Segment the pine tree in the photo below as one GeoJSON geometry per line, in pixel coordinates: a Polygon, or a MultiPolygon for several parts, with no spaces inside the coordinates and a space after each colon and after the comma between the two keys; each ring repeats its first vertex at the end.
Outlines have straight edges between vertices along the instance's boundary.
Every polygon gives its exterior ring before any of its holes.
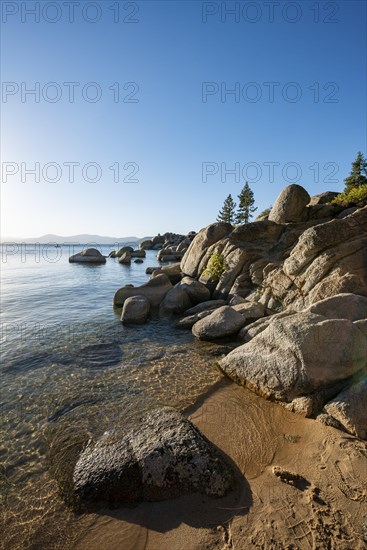
{"type": "Polygon", "coordinates": [[[253,192],[249,186],[247,180],[241,192],[238,196],[239,200],[239,207],[236,216],[236,224],[249,223],[251,217],[258,208],[253,206],[255,202],[254,196],[253,192]]]}
{"type": "Polygon", "coordinates": [[[367,184],[367,162],[361,151],[358,151],[356,160],[352,164],[352,169],[349,177],[344,180],[346,187],[344,191],[347,192],[353,189],[367,184]]]}
{"type": "Polygon", "coordinates": [[[223,206],[218,215],[217,220],[218,221],[224,222],[232,224],[234,223],[235,216],[235,212],[236,204],[233,199],[230,193],[227,198],[225,200],[223,206]]]}

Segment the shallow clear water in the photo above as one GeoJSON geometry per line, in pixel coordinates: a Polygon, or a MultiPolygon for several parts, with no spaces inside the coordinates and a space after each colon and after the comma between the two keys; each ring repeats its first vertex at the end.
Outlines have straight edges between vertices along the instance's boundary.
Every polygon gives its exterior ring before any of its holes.
{"type": "MultiPolygon", "coordinates": [[[[190,332],[176,330],[167,319],[154,318],[145,326],[123,327],[119,320],[120,312],[112,307],[113,293],[121,286],[130,282],[136,286],[148,280],[145,270],[147,266],[158,265],[154,252],[149,250],[143,264],[120,265],[115,259],[107,259],[106,265],[94,266],[69,264],[70,246],[54,249],[40,246],[35,256],[20,249],[13,255],[2,255],[1,267],[2,273],[2,383],[1,402],[2,412],[0,457],[1,461],[0,480],[2,492],[2,516],[5,532],[3,542],[7,548],[71,548],[79,520],[65,505],[59,493],[59,486],[55,479],[62,479],[76,452],[85,441],[110,429],[126,429],[135,414],[160,404],[169,404],[182,409],[191,404],[222,377],[215,365],[216,346],[195,341],[190,332]]],[[[102,252],[107,255],[110,247],[101,247],[102,252]]]]}

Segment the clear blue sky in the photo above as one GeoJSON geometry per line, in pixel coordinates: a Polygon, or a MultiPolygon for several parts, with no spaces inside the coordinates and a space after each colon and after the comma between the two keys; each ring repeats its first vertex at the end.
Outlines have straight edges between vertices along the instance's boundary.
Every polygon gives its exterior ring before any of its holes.
{"type": "Polygon", "coordinates": [[[271,9],[266,2],[139,1],[131,2],[108,0],[89,2],[50,2],[39,2],[39,22],[29,12],[38,2],[2,2],[2,180],[2,237],[35,237],[47,233],[66,235],[89,233],[114,236],[154,234],[158,232],[198,230],[213,221],[229,192],[235,197],[240,191],[247,173],[259,211],[273,203],[281,189],[296,179],[312,194],[328,190],[340,190],[358,150],[366,151],[366,3],[361,1],[315,2],[275,2],[271,9]],[[26,171],[39,162],[40,181],[26,171]],[[39,103],[27,90],[39,86],[39,103]],[[74,182],[70,177],[70,162],[76,162],[74,182]],[[238,166],[240,178],[224,172],[238,166]],[[68,99],[72,86],[63,83],[74,82],[74,103],[68,99]],[[120,164],[120,178],[109,166],[120,164]],[[92,166],[82,171],[87,163],[97,163],[100,173],[92,166]],[[120,101],[115,103],[117,86],[119,82],[120,101]],[[96,93],[103,93],[99,101],[91,102],[96,93]],[[57,163],[63,171],[58,173],[50,163],[57,163]],[[268,175],[274,161],[274,179],[268,175]],[[225,12],[235,6],[237,14],[225,12]],[[224,92],[236,88],[237,95],[224,92]],[[100,174],[100,181],[89,181],[100,174]],[[74,22],[69,21],[74,8],[74,22]],[[61,100],[52,102],[58,93],[61,100]],[[97,86],[84,86],[93,81],[97,86]],[[135,176],[128,176],[139,167],[135,176]]]}

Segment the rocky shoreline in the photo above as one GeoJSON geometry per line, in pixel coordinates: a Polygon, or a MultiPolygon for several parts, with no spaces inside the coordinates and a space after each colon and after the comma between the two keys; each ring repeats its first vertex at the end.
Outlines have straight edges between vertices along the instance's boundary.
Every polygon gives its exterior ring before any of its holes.
{"type": "MultiPolygon", "coordinates": [[[[121,309],[121,321],[125,324],[146,323],[151,315],[169,315],[178,329],[191,330],[196,338],[211,341],[236,341],[236,348],[217,362],[220,368],[233,381],[303,417],[311,418],[362,440],[367,439],[367,298],[367,207],[344,209],[329,203],[335,194],[331,192],[312,197],[299,185],[291,185],[283,190],[267,217],[235,228],[225,223],[216,223],[186,237],[168,234],[141,243],[140,250],[157,249],[159,261],[181,261],[175,264],[147,269],[152,277],[141,287],[127,285],[115,292],[114,306],[121,309]]],[[[170,498],[171,494],[165,487],[177,486],[177,495],[192,491],[206,493],[209,485],[195,469],[195,461],[208,461],[212,453],[211,444],[199,445],[186,461],[192,438],[185,435],[185,418],[176,418],[177,426],[159,446],[154,443],[157,433],[152,422],[148,430],[143,419],[144,445],[140,447],[129,439],[118,442],[118,456],[106,466],[106,453],[116,452],[116,443],[98,442],[82,454],[74,473],[74,485],[77,495],[104,495],[102,500],[109,501],[102,478],[111,479],[111,470],[120,478],[130,479],[129,472],[137,468],[140,489],[131,500],[132,487],[119,489],[112,500],[120,504],[147,499],[152,492],[160,499],[170,498]],[[90,476],[84,477],[82,494],[80,490],[80,462],[85,463],[87,453],[90,476]],[[164,474],[156,474],[163,462],[170,465],[164,474]],[[180,480],[189,475],[190,483],[180,490],[180,480]],[[171,449],[184,448],[184,461],[171,449]],[[144,456],[140,465],[138,457],[144,456]]],[[[223,496],[232,484],[221,480],[221,491],[211,491],[212,495],[223,496]]],[[[131,260],[135,251],[125,250],[116,253],[117,257],[131,260]]],[[[227,472],[226,460],[218,455],[221,472],[227,472]]],[[[153,414],[165,416],[165,410],[153,414]]]]}

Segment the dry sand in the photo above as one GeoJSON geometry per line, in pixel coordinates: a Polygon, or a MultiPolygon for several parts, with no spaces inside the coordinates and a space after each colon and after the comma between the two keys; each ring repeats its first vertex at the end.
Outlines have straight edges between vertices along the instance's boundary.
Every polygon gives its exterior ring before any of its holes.
{"type": "Polygon", "coordinates": [[[289,412],[280,406],[266,401],[247,390],[224,379],[221,384],[194,408],[187,411],[188,416],[200,429],[227,457],[237,470],[238,482],[235,491],[223,499],[217,500],[197,495],[193,495],[160,503],[144,503],[134,508],[123,508],[116,510],[102,510],[98,513],[81,517],[78,525],[80,536],[74,548],[81,550],[143,550],[266,549],[318,549],[356,550],[367,547],[367,444],[342,432],[289,412]],[[286,472],[297,474],[294,478],[286,472]]]}

